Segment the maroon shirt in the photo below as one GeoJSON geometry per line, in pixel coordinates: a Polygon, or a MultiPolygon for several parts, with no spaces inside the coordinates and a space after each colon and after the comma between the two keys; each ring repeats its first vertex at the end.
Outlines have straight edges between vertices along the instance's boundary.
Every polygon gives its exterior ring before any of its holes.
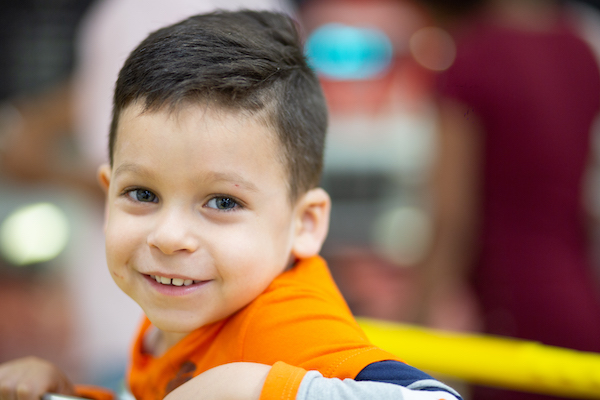
{"type": "Polygon", "coordinates": [[[482,208],[481,254],[473,276],[473,283],[483,308],[487,332],[540,341],[547,344],[600,352],[600,297],[594,283],[589,259],[582,202],[582,181],[590,149],[590,129],[600,107],[600,73],[592,53],[581,40],[564,28],[548,33],[516,31],[491,25],[478,25],[459,41],[457,59],[451,68],[440,75],[438,85],[440,93],[468,104],[471,112],[482,120],[485,135],[482,192],[482,208]]]}

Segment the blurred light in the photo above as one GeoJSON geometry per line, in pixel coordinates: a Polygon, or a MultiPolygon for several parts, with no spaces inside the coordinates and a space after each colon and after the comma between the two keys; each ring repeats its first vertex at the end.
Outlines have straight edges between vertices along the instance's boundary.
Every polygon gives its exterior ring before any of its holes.
{"type": "Polygon", "coordinates": [[[437,27],[427,27],[419,30],[414,33],[409,40],[409,44],[410,50],[415,60],[425,68],[436,71],[442,71],[448,69],[454,62],[456,55],[456,45],[449,33],[442,29],[437,27]]]}
{"type": "Polygon", "coordinates": [[[375,249],[383,256],[399,266],[412,266],[421,261],[427,249],[431,239],[431,222],[429,216],[423,211],[417,208],[411,207],[398,207],[387,212],[381,215],[375,223],[373,231],[373,241],[375,249]]]}
{"type": "Polygon", "coordinates": [[[69,236],[69,224],[66,215],[56,206],[50,203],[38,203],[19,208],[7,217],[0,227],[0,249],[4,257],[13,264],[20,266],[48,261],[56,257],[63,251],[67,244],[69,236]]]}
{"type": "Polygon", "coordinates": [[[337,23],[330,23],[322,26],[311,33],[306,44],[306,51],[309,62],[318,73],[328,78],[336,80],[364,80],[373,78],[390,68],[393,52],[393,47],[391,41],[384,32],[378,29],[353,27],[337,23]]]}

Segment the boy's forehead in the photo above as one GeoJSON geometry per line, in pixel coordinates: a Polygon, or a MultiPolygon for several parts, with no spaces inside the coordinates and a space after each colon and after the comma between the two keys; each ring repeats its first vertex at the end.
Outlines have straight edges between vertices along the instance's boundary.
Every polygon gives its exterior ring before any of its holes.
{"type": "MultiPolygon", "coordinates": [[[[137,132],[145,130],[157,120],[173,126],[173,131],[184,130],[187,124],[193,123],[200,124],[200,129],[209,131],[213,129],[217,132],[222,129],[232,132],[243,140],[242,134],[246,133],[250,136],[256,135],[258,131],[269,142],[273,145],[270,152],[269,146],[260,148],[268,156],[270,162],[277,163],[283,167],[286,180],[289,180],[288,168],[284,149],[277,131],[264,111],[252,113],[244,110],[236,110],[225,107],[189,103],[176,107],[163,107],[155,109],[146,108],[142,103],[136,102],[124,108],[121,113],[116,131],[117,134],[113,151],[116,159],[121,148],[119,136],[127,136],[127,142],[135,141],[144,143],[146,139],[144,135],[132,135],[128,132],[137,132]],[[273,149],[275,151],[274,158],[272,153],[273,149]]],[[[166,131],[160,136],[165,137],[171,133],[166,131]]]]}
{"type": "Polygon", "coordinates": [[[155,116],[166,120],[180,126],[193,120],[198,121],[203,121],[207,124],[213,125],[230,126],[235,127],[235,125],[243,126],[250,124],[262,127],[261,131],[266,132],[266,137],[279,142],[277,131],[266,112],[251,112],[241,109],[240,110],[216,105],[186,103],[176,106],[167,105],[155,108],[151,108],[147,107],[138,101],[131,104],[124,108],[120,113],[119,122],[117,129],[117,133],[122,133],[123,129],[129,129],[141,123],[146,116],[155,116]]]}

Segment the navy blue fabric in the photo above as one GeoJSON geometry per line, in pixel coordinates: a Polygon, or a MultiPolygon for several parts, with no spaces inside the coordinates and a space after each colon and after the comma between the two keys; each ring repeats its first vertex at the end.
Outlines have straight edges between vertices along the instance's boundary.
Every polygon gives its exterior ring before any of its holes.
{"type": "Polygon", "coordinates": [[[415,382],[430,379],[436,379],[417,369],[399,361],[391,360],[386,360],[373,363],[366,366],[355,378],[356,381],[372,381],[385,382],[400,385],[405,387],[415,382]]]}
{"type": "MultiPolygon", "coordinates": [[[[438,380],[418,369],[401,362],[393,360],[386,360],[370,364],[363,368],[355,378],[356,381],[373,381],[389,383],[407,387],[416,382],[427,380],[438,380]]],[[[419,388],[419,390],[432,391],[446,390],[444,388],[433,386],[419,388]]]]}

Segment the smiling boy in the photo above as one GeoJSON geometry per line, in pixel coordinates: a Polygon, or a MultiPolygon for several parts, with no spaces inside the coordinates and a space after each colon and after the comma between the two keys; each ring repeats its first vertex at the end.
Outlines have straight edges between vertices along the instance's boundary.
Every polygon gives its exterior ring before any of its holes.
{"type": "MultiPolygon", "coordinates": [[[[103,166],[100,171],[100,179],[108,194],[106,241],[109,270],[118,286],[142,307],[146,315],[161,332],[162,347],[169,348],[191,331],[227,317],[256,299],[293,260],[289,256],[294,253],[310,253],[316,250],[299,249],[295,236],[318,236],[313,241],[321,241],[325,234],[329,201],[322,189],[312,189],[294,207],[290,200],[286,170],[280,160],[278,145],[268,127],[257,117],[189,104],[175,111],[144,112],[143,106],[137,103],[129,106],[122,112],[116,136],[112,166],[103,166]],[[314,226],[308,228],[302,226],[303,218],[314,226]]],[[[308,246],[316,248],[317,242],[308,246]]]]}
{"type": "MultiPolygon", "coordinates": [[[[217,398],[270,399],[331,399],[342,398],[457,399],[455,391],[372,345],[357,325],[318,253],[327,234],[330,206],[328,194],[318,187],[327,121],[325,102],[317,78],[305,61],[293,20],[283,15],[266,12],[239,11],[196,16],[151,34],[128,58],[117,80],[109,144],[110,165],[101,166],[98,177],[107,194],[105,234],[108,268],[117,285],[143,308],[146,315],[134,345],[127,384],[137,400],[217,398]]],[[[0,400],[32,399],[49,390],[73,394],[71,384],[54,367],[37,359],[23,359],[0,367],[0,400]]]]}

